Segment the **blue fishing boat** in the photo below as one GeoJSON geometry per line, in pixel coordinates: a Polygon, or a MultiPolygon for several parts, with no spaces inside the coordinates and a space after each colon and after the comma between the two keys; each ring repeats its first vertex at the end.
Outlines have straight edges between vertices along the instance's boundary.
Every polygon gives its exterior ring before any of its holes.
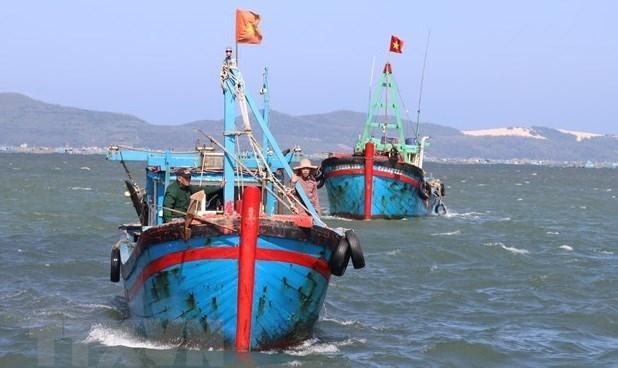
{"type": "Polygon", "coordinates": [[[362,133],[355,145],[353,154],[332,154],[321,163],[320,185],[325,185],[327,189],[331,215],[357,219],[373,219],[378,218],[395,219],[413,216],[422,216],[447,213],[443,200],[445,193],[444,184],[437,179],[428,178],[423,169],[424,150],[427,144],[427,137],[420,137],[417,123],[416,135],[406,137],[401,112],[401,101],[390,63],[386,63],[369,108],[368,116],[362,133]]]}
{"type": "Polygon", "coordinates": [[[224,104],[223,143],[209,135],[212,147],[201,146],[190,152],[153,151],[114,146],[108,150],[108,160],[121,161],[128,175],[127,190],[138,215],[139,223],[122,225],[123,237],[112,247],[110,279],[114,282],[123,281],[131,321],[138,332],[148,338],[170,340],[182,344],[236,349],[240,351],[269,349],[294,344],[310,337],[324,301],[331,275],[342,276],[351,258],[354,268],[364,267],[364,259],[358,238],[352,230],[328,227],[320,218],[298,183],[295,195],[283,181],[293,174],[289,164],[298,159],[297,149],[283,153],[268,128],[268,83],[265,69],[263,88],[264,103],[261,111],[245,90],[243,78],[233,59],[227,58],[222,67],[221,76],[224,104]],[[185,171],[190,171],[191,182],[203,190],[194,193],[186,211],[174,210],[182,217],[164,224],[163,211],[172,209],[163,206],[166,187],[185,171]],[[143,188],[134,181],[126,165],[128,161],[146,161],[146,179],[143,188]],[[260,127],[262,143],[257,143],[249,114],[260,127]],[[240,112],[240,123],[236,123],[236,105],[240,112]]]}

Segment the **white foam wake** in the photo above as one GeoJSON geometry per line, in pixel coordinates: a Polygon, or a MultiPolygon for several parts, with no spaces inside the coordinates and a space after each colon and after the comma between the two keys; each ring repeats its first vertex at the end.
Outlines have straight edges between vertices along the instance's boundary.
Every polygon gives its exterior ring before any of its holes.
{"type": "Polygon", "coordinates": [[[324,317],[320,319],[323,321],[333,322],[335,323],[344,326],[352,325],[358,322],[354,320],[346,320],[342,321],[332,318],[324,317]]]}
{"type": "Polygon", "coordinates": [[[434,233],[430,235],[432,236],[445,236],[460,235],[461,233],[461,231],[459,230],[454,230],[456,231],[440,233],[434,233]]]}
{"type": "Polygon", "coordinates": [[[358,343],[363,344],[367,343],[365,339],[353,339],[349,338],[343,341],[325,342],[321,342],[315,338],[314,338],[303,341],[300,345],[284,350],[284,353],[295,356],[305,356],[317,354],[318,355],[329,355],[338,353],[340,347],[352,345],[358,343]]]}
{"type": "Polygon", "coordinates": [[[106,327],[100,324],[93,325],[88,335],[85,339],[83,343],[98,343],[107,346],[122,346],[132,348],[141,348],[159,350],[175,349],[179,346],[175,345],[149,341],[138,337],[129,332],[123,330],[106,327]]]}
{"type": "Polygon", "coordinates": [[[477,220],[481,218],[481,216],[485,215],[484,213],[476,212],[468,212],[460,213],[449,209],[449,211],[444,216],[447,218],[459,218],[466,219],[477,220]]]}

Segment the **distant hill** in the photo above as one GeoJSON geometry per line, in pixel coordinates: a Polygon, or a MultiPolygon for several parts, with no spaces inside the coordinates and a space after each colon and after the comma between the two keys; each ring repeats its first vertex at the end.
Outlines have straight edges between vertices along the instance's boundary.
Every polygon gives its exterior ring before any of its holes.
{"type": "MultiPolygon", "coordinates": [[[[120,113],[101,112],[49,104],[15,93],[0,93],[0,146],[15,146],[25,143],[31,146],[61,147],[66,145],[72,147],[93,146],[104,147],[115,144],[162,149],[168,148],[189,149],[195,146],[197,139],[204,144],[207,140],[200,131],[221,138],[222,121],[202,120],[174,126],[154,125],[134,116],[120,113]]],[[[597,161],[618,162],[618,137],[608,135],[586,135],[544,127],[508,128],[480,131],[462,131],[446,126],[426,123],[421,125],[421,133],[430,137],[427,156],[440,159],[467,159],[474,158],[496,160],[520,159],[566,161],[597,161]]],[[[338,111],[322,114],[293,116],[271,110],[270,118],[271,128],[282,149],[299,145],[307,153],[332,152],[349,152],[362,129],[366,114],[358,112],[338,111]]]]}

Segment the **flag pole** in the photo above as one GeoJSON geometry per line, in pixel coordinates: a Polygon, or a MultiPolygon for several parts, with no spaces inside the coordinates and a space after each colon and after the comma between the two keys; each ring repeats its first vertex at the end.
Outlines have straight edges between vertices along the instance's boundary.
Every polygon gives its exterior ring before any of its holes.
{"type": "Polygon", "coordinates": [[[236,39],[235,45],[235,49],[236,63],[236,67],[239,67],[239,62],[238,47],[238,43],[236,39]]]}

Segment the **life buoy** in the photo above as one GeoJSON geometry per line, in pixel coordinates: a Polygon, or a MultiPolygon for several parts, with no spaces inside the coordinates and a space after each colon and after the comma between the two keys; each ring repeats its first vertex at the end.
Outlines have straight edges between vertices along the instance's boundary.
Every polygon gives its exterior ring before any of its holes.
{"type": "Polygon", "coordinates": [[[111,253],[110,276],[110,281],[113,282],[118,282],[120,278],[120,250],[118,247],[114,246],[112,249],[111,253]]]}
{"type": "Polygon", "coordinates": [[[332,252],[330,261],[329,262],[329,267],[333,275],[338,276],[342,276],[344,274],[350,259],[349,244],[345,236],[341,238],[336,249],[332,252]]]}
{"type": "Polygon", "coordinates": [[[318,189],[322,188],[325,182],[325,177],[321,167],[320,166],[317,170],[316,168],[315,174],[314,176],[317,183],[317,187],[318,189]]]}
{"type": "Polygon", "coordinates": [[[345,234],[346,239],[349,245],[350,253],[352,261],[353,266],[356,270],[362,268],[365,266],[365,262],[363,252],[360,243],[360,241],[353,230],[348,230],[345,234]]]}

